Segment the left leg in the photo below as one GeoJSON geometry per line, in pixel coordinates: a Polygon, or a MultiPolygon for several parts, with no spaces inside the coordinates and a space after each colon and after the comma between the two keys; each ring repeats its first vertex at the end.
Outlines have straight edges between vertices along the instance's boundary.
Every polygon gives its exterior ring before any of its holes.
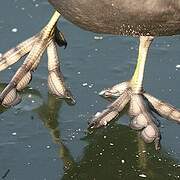
{"type": "Polygon", "coordinates": [[[18,70],[13,77],[9,83],[0,95],[0,100],[1,104],[8,107],[9,106],[15,105],[20,102],[20,98],[17,92],[22,90],[28,85],[32,78],[32,72],[35,71],[40,62],[41,58],[47,47],[48,58],[49,62],[48,63],[49,76],[48,81],[49,88],[51,93],[56,95],[62,98],[71,99],[74,103],[74,100],[69,91],[65,86],[64,79],[60,70],[60,66],[58,61],[58,57],[56,47],[56,43],[60,46],[66,46],[67,44],[61,32],[56,27],[57,22],[60,17],[60,13],[56,11],[53,15],[49,22],[41,31],[41,32],[25,41],[21,43],[7,52],[3,54],[3,55],[0,59],[0,71],[4,70],[11,65],[17,62],[20,58],[29,53],[26,58],[22,66],[18,70]]]}
{"type": "Polygon", "coordinates": [[[89,125],[91,128],[95,128],[100,127],[105,125],[119,114],[123,110],[125,106],[129,103],[129,109],[128,113],[132,119],[130,123],[130,127],[137,130],[141,130],[141,136],[145,142],[150,143],[154,141],[156,150],[160,148],[160,133],[158,127],[158,123],[152,113],[153,111],[166,118],[169,118],[179,123],[180,123],[180,110],[177,109],[169,104],[165,103],[146,93],[143,89],[143,80],[145,64],[147,58],[148,50],[154,38],[150,36],[141,36],[140,41],[138,57],[136,68],[133,76],[131,80],[126,82],[121,83],[101,92],[100,95],[107,97],[119,97],[115,101],[104,110],[93,118],[89,125]]]}

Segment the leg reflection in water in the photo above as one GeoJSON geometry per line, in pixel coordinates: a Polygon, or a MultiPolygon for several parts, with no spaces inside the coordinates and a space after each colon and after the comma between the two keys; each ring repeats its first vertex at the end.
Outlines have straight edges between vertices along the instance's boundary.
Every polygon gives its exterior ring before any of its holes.
{"type": "Polygon", "coordinates": [[[82,155],[76,160],[71,154],[74,149],[68,150],[68,141],[64,142],[60,130],[60,125],[59,112],[62,105],[63,105],[61,100],[56,98],[55,96],[49,95],[48,102],[43,104],[40,108],[36,110],[40,117],[43,122],[44,126],[48,129],[54,143],[59,145],[59,157],[62,162],[63,160],[64,168],[64,175],[60,179],[86,180],[91,180],[95,179],[99,180],[104,179],[128,179],[136,177],[139,178],[146,177],[150,179],[166,179],[170,178],[178,179],[178,168],[174,159],[167,155],[167,152],[159,152],[155,151],[154,147],[145,144],[141,139],[134,131],[123,125],[115,124],[111,125],[106,128],[95,131],[91,134],[86,135],[82,140],[89,144],[84,148],[82,155]]]}

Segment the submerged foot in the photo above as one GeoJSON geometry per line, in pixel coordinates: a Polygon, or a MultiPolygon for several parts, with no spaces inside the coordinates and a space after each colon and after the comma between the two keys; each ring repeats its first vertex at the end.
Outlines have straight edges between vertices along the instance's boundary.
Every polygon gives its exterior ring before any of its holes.
{"type": "Polygon", "coordinates": [[[126,105],[129,105],[128,113],[131,119],[129,124],[131,128],[139,131],[143,140],[147,143],[155,142],[155,149],[160,149],[160,143],[161,135],[158,127],[159,123],[155,117],[153,112],[161,116],[175,121],[180,124],[180,110],[167,103],[163,102],[152,96],[144,92],[138,93],[134,93],[131,87],[130,82],[123,82],[123,83],[116,85],[111,88],[101,91],[100,95],[107,98],[118,98],[114,102],[101,112],[96,114],[89,124],[89,128],[96,128],[107,125],[109,122],[119,115],[120,112],[124,109],[126,105]]]}
{"type": "Polygon", "coordinates": [[[0,101],[2,105],[7,107],[15,105],[20,102],[21,98],[18,94],[18,92],[25,88],[30,82],[32,78],[32,73],[35,71],[39,64],[42,56],[47,48],[48,60],[48,86],[51,93],[61,98],[65,98],[72,103],[76,103],[70,91],[66,86],[64,82],[64,78],[61,72],[60,68],[60,64],[57,51],[57,45],[61,47],[62,46],[67,46],[67,43],[62,33],[56,28],[56,23],[60,15],[56,12],[51,19],[47,26],[44,27],[41,32],[34,36],[19,44],[15,47],[3,54],[3,55],[0,59],[0,71],[1,71],[7,68],[11,65],[15,63],[21,58],[27,54],[28,54],[23,64],[17,71],[5,89],[1,92],[0,97],[0,101]]]}

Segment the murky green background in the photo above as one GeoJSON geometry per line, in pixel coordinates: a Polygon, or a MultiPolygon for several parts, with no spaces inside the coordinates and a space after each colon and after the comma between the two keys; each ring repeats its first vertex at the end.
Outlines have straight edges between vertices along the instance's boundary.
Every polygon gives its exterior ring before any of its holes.
{"type": "MultiPolygon", "coordinates": [[[[91,116],[104,108],[108,105],[108,101],[98,96],[98,92],[104,88],[129,79],[131,77],[136,62],[138,43],[138,39],[130,37],[121,37],[106,35],[99,35],[82,30],[62,19],[59,24],[60,29],[63,31],[68,42],[68,49],[60,49],[62,68],[67,83],[69,84],[77,102],[76,106],[69,106],[64,102],[48,94],[47,85],[47,58],[45,54],[38,69],[33,75],[33,79],[29,87],[22,92],[23,101],[20,104],[10,109],[0,108],[0,177],[9,180],[57,180],[61,179],[86,180],[111,180],[148,179],[159,180],[180,179],[180,126],[164,119],[158,117],[162,123],[161,131],[162,135],[162,147],[159,152],[155,151],[153,144],[147,145],[140,140],[137,133],[128,127],[128,117],[125,112],[118,120],[107,127],[99,129],[91,134],[86,134],[87,123],[91,116]],[[103,36],[98,40],[94,37],[103,36]]],[[[144,85],[146,90],[152,94],[173,104],[178,107],[180,104],[180,70],[177,65],[180,64],[180,36],[157,38],[153,43],[150,52],[147,64],[144,85]]],[[[31,36],[40,30],[48,21],[54,9],[44,0],[1,0],[0,5],[0,53],[4,52],[21,41],[31,36]]],[[[10,79],[15,72],[20,63],[5,71],[0,73],[1,90],[10,79]]]]}

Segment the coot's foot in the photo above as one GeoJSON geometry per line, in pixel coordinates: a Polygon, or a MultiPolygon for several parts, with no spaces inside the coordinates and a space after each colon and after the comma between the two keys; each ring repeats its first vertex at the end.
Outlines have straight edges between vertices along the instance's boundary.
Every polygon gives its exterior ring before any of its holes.
{"type": "Polygon", "coordinates": [[[103,91],[99,94],[107,98],[118,98],[114,102],[101,112],[97,113],[89,123],[89,128],[96,128],[107,125],[110,121],[117,117],[119,113],[123,110],[126,105],[129,105],[128,113],[131,118],[130,125],[131,128],[140,131],[141,136],[145,142],[149,143],[154,142],[156,149],[160,149],[160,141],[161,137],[160,132],[158,128],[159,124],[153,113],[155,113],[165,118],[173,120],[180,124],[180,110],[176,108],[169,104],[157,99],[144,91],[142,87],[143,83],[142,84],[145,63],[148,50],[151,43],[154,37],[146,36],[148,37],[140,37],[139,53],[138,58],[138,62],[133,76],[131,80],[126,82],[121,83],[103,91]]]}
{"type": "Polygon", "coordinates": [[[48,59],[48,86],[51,93],[58,96],[62,98],[68,99],[74,103],[74,99],[70,92],[65,85],[63,76],[60,70],[60,63],[59,63],[56,44],[67,47],[67,43],[63,35],[57,28],[56,24],[60,16],[60,14],[56,11],[49,22],[41,31],[41,32],[23,42],[19,44],[15,47],[3,54],[3,55],[0,59],[0,71],[1,71],[7,68],[11,65],[15,63],[22,57],[27,54],[28,54],[23,64],[17,71],[5,89],[1,92],[0,97],[0,101],[2,105],[7,107],[15,105],[20,102],[21,99],[17,92],[20,91],[28,85],[32,78],[32,74],[36,69],[40,62],[40,60],[45,50],[47,49],[48,59]]]}
{"type": "Polygon", "coordinates": [[[129,82],[124,82],[106,90],[100,91],[100,95],[106,98],[118,98],[114,102],[101,112],[94,116],[89,125],[90,128],[96,128],[107,125],[110,121],[114,119],[124,108],[128,104],[129,106],[128,113],[131,118],[130,125],[131,129],[140,130],[141,136],[145,142],[150,143],[154,141],[156,150],[160,148],[160,137],[161,139],[159,128],[158,130],[159,123],[155,117],[153,113],[155,113],[165,118],[173,120],[178,123],[180,123],[180,110],[167,103],[160,100],[145,92],[138,94],[135,93],[134,94],[129,82]]]}

